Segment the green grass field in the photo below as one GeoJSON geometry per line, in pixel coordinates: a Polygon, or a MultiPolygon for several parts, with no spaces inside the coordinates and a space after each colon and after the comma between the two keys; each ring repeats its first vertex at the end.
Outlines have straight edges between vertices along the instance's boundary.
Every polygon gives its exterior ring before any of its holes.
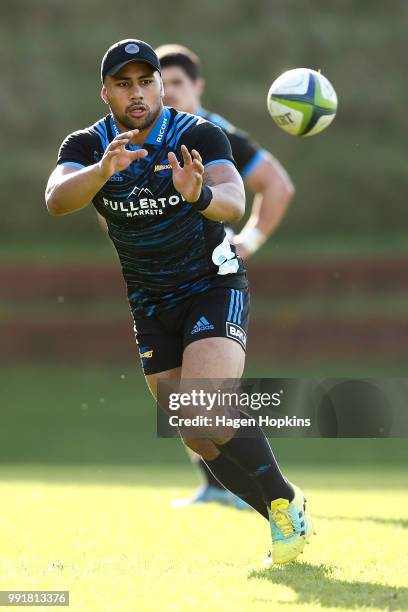
{"type": "MultiPolygon", "coordinates": [[[[275,440],[271,442],[287,476],[305,489],[318,531],[298,563],[279,568],[263,569],[260,564],[270,544],[268,524],[254,513],[240,512],[214,505],[175,510],[170,507],[172,499],[192,494],[198,480],[178,440],[158,439],[155,433],[155,410],[137,366],[76,367],[51,365],[32,367],[2,367],[2,426],[0,430],[0,531],[1,535],[0,590],[23,589],[70,590],[72,611],[219,610],[287,610],[292,612],[322,610],[408,610],[406,562],[408,555],[408,491],[406,440],[275,440]]],[[[254,364],[247,375],[255,375],[257,369],[254,364]]],[[[296,372],[286,365],[286,376],[296,372]]]]}
{"type": "Polygon", "coordinates": [[[255,513],[241,512],[213,505],[175,510],[169,506],[173,498],[191,494],[192,475],[189,469],[126,468],[105,469],[106,482],[101,482],[101,473],[94,479],[92,469],[60,469],[61,482],[56,481],[59,470],[36,467],[29,470],[29,478],[24,479],[24,469],[5,469],[0,487],[2,548],[0,564],[0,590],[20,589],[69,590],[73,611],[193,610],[253,610],[280,609],[290,611],[335,610],[408,610],[408,589],[406,579],[406,561],[408,554],[408,493],[402,489],[398,475],[371,473],[354,474],[348,487],[349,473],[321,471],[317,468],[301,472],[294,470],[291,477],[305,487],[316,519],[318,532],[298,562],[284,567],[264,569],[259,565],[269,545],[268,524],[255,513]],[[360,479],[363,485],[361,491],[355,488],[360,479]]]}

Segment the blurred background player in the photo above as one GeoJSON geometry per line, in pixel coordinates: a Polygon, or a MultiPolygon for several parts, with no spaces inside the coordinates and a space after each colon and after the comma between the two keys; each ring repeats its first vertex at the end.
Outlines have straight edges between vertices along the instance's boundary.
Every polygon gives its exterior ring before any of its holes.
{"type": "MultiPolygon", "coordinates": [[[[294,187],[286,171],[275,157],[255,143],[246,133],[238,129],[221,116],[206,110],[201,106],[201,97],[204,91],[205,82],[200,75],[200,61],[198,56],[188,48],[177,44],[165,44],[156,49],[162,68],[162,75],[165,92],[164,102],[167,106],[175,108],[180,111],[198,115],[219,126],[227,136],[230,142],[234,159],[247,188],[255,194],[249,218],[240,233],[236,234],[230,225],[226,227],[228,237],[236,246],[237,254],[246,260],[260,248],[278,226],[285,214],[294,193],[294,187]]],[[[181,506],[197,503],[217,502],[223,504],[232,505],[240,509],[250,508],[247,504],[227,490],[219,483],[199,456],[191,453],[192,462],[200,469],[204,479],[204,484],[192,498],[175,500],[173,505],[181,506]]]]}

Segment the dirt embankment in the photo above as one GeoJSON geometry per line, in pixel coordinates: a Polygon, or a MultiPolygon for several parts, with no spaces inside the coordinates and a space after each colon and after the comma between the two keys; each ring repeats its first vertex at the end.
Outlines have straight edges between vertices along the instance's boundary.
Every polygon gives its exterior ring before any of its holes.
{"type": "MultiPolygon", "coordinates": [[[[0,299],[17,306],[15,315],[0,322],[0,361],[48,359],[82,361],[115,361],[137,357],[129,312],[125,307],[122,314],[108,314],[104,318],[92,316],[92,301],[123,299],[125,287],[117,266],[96,264],[48,266],[27,263],[23,265],[3,265],[0,269],[0,299]],[[36,317],[30,315],[33,304],[37,313],[41,304],[45,304],[48,312],[60,298],[77,304],[77,316],[61,317],[57,308],[52,316],[36,317]],[[82,315],[80,305],[87,302],[87,308],[82,315]]],[[[262,317],[252,316],[248,347],[250,357],[262,359],[278,355],[286,358],[301,359],[323,355],[348,357],[369,355],[382,357],[408,354],[408,317],[384,315],[367,316],[363,314],[283,319],[275,319],[264,313],[262,317]]],[[[394,258],[312,261],[282,261],[258,264],[249,266],[249,275],[253,294],[272,300],[285,297],[295,300],[309,296],[341,296],[349,293],[375,296],[408,290],[408,258],[394,258]]]]}

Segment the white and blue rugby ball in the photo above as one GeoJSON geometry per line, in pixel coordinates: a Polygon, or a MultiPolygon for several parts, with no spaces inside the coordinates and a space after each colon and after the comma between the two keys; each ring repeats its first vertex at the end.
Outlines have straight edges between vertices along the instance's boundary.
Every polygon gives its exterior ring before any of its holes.
{"type": "Polygon", "coordinates": [[[279,128],[294,136],[311,136],[319,133],[330,125],[336,114],[338,103],[336,92],[328,79],[319,72],[308,68],[297,68],[284,73],[273,82],[268,92],[267,101],[268,111],[279,128]]]}

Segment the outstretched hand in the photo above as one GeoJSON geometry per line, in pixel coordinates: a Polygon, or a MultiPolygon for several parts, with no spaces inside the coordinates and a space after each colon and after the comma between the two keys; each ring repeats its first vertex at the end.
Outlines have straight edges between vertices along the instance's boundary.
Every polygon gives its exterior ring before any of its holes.
{"type": "Polygon", "coordinates": [[[103,175],[107,180],[116,173],[125,170],[131,163],[148,155],[148,151],[144,149],[140,149],[133,151],[125,148],[127,143],[131,142],[132,138],[138,134],[140,130],[136,129],[117,135],[111,142],[107,148],[99,164],[103,175]]]}
{"type": "Polygon", "coordinates": [[[184,198],[188,202],[196,202],[200,196],[203,180],[204,168],[201,157],[197,150],[193,149],[190,153],[185,145],[181,145],[181,150],[183,161],[183,167],[180,166],[176,156],[173,152],[168,152],[168,160],[171,166],[173,175],[173,183],[175,188],[184,198]]]}

